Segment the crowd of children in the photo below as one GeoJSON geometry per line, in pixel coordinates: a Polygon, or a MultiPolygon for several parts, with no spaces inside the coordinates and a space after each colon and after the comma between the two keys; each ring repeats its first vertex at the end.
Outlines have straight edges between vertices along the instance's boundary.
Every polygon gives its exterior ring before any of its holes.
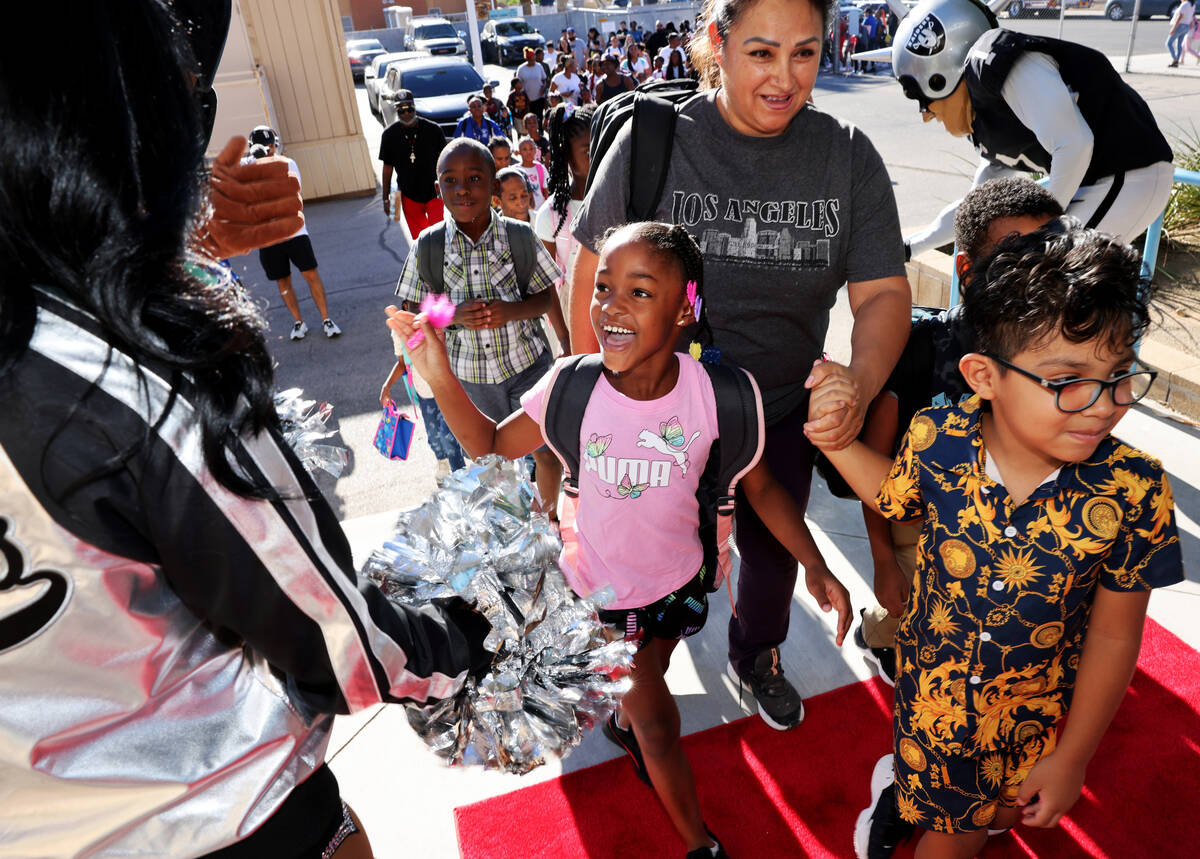
{"type": "MultiPolygon", "coordinates": [[[[985,183],[966,196],[955,219],[964,303],[946,311],[916,310],[908,344],[882,393],[872,402],[859,439],[840,449],[819,443],[830,488],[861,499],[873,558],[876,606],[864,607],[853,639],[895,689],[894,744],[876,767],[853,840],[859,857],[883,857],[919,828],[918,857],[975,856],[989,836],[1016,825],[1054,826],[1079,797],[1086,767],[1124,694],[1137,657],[1149,592],[1183,578],[1169,481],[1157,461],[1111,436],[1119,419],[1149,390],[1155,374],[1139,365],[1133,348],[1149,319],[1136,251],[1065,216],[1053,196],[1024,178],[985,183]]],[[[560,521],[563,574],[581,596],[612,588],[603,618],[637,646],[633,687],[602,731],[630,757],[638,777],[654,790],[692,858],[728,855],[705,822],[690,765],[680,743],[680,715],[663,677],[678,642],[702,630],[722,568],[706,550],[701,485],[719,423],[715,379],[680,346],[690,340],[707,345],[702,253],[685,228],[646,221],[613,229],[602,241],[590,309],[600,359],[553,358],[571,351],[556,290],[576,248],[569,226],[584,195],[593,107],[562,102],[548,109],[545,141],[537,114],[525,114],[515,159],[509,137],[451,141],[437,163],[438,189],[450,219],[435,239],[445,244],[440,273],[424,270],[418,241],[404,266],[388,321],[400,340],[425,335],[407,355],[424,387],[419,396],[433,445],[462,444],[462,456],[534,456],[542,509],[560,521]],[[553,441],[564,410],[577,408],[578,458],[561,495],[564,457],[553,441]],[[415,311],[429,292],[446,292],[458,308],[454,325],[441,332],[415,311]],[[532,271],[518,272],[518,246],[534,234],[532,271]]],[[[852,627],[848,592],[826,567],[794,501],[770,476],[758,445],[740,476],[741,495],[804,569],[806,588],[824,611],[837,611],[837,644],[852,627]]],[[[835,373],[814,387],[808,414],[813,421],[850,406],[857,392],[835,373]]],[[[606,87],[623,44],[618,39],[600,61],[606,87]]],[[[385,401],[405,362],[400,356],[380,396],[385,401]]],[[[752,411],[763,407],[752,379],[752,411]]]]}

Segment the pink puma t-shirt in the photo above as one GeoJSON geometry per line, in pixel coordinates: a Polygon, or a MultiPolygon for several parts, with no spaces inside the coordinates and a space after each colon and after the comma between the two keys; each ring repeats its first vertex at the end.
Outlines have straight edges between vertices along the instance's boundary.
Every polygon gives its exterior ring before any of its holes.
{"type": "MultiPolygon", "coordinates": [[[[679,354],[679,379],[671,393],[650,402],[631,399],[616,391],[602,374],[595,386],[583,416],[580,445],[579,494],[573,535],[568,522],[563,523],[564,548],[562,566],[568,582],[576,592],[586,597],[609,585],[616,596],[605,608],[640,608],[678,589],[696,575],[704,559],[698,532],[697,487],[718,429],[713,387],[703,367],[687,355],[679,354]]],[[[555,373],[554,369],[521,397],[523,410],[544,428],[543,401],[555,373]]]]}

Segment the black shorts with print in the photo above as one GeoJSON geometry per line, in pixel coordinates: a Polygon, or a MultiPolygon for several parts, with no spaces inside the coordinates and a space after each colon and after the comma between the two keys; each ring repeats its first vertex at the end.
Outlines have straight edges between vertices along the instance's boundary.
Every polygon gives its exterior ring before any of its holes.
{"type": "Polygon", "coordinates": [[[644,607],[632,609],[600,610],[599,615],[601,620],[623,632],[626,640],[635,641],[641,650],[652,638],[675,640],[686,638],[700,631],[706,622],[708,612],[709,574],[702,565],[696,576],[675,591],[644,607]]]}

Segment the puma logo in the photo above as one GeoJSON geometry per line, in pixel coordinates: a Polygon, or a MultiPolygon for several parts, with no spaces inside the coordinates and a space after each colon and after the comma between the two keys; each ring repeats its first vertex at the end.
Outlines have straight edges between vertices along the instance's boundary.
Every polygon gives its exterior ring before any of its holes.
{"type": "Polygon", "coordinates": [[[683,474],[687,474],[688,466],[687,452],[691,445],[701,433],[698,431],[694,432],[685,445],[674,447],[661,435],[649,430],[642,430],[639,434],[638,447],[650,448],[673,458],[683,474]]]}

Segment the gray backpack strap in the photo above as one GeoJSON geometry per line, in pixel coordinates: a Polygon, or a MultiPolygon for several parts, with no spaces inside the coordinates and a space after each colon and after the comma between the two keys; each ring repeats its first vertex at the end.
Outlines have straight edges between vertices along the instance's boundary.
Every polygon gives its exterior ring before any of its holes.
{"type": "Polygon", "coordinates": [[[416,239],[417,267],[421,280],[428,285],[432,293],[445,293],[444,273],[446,228],[444,220],[423,230],[416,239]]]}
{"type": "Polygon", "coordinates": [[[580,465],[581,433],[583,415],[602,370],[602,359],[598,353],[571,356],[563,361],[545,401],[543,431],[549,446],[564,465],[563,487],[568,496],[578,496],[578,477],[580,465]]]}
{"type": "Polygon", "coordinates": [[[507,217],[502,217],[507,235],[519,289],[523,297],[528,297],[528,289],[536,261],[536,243],[538,239],[529,225],[507,217]]]}

